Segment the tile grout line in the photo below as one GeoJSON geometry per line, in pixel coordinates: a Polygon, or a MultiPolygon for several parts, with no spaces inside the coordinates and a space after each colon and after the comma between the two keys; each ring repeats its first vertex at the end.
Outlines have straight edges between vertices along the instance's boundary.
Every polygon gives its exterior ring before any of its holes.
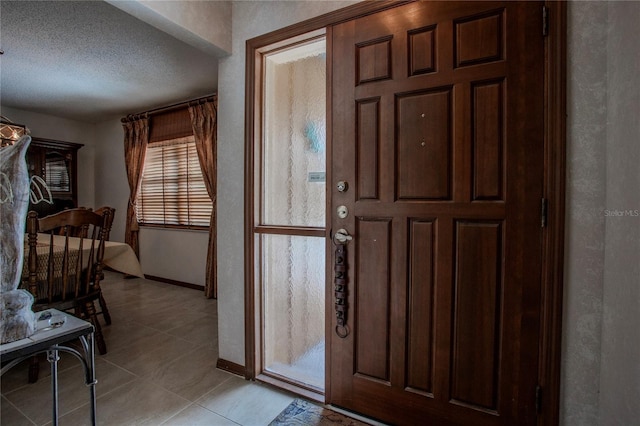
{"type": "Polygon", "coordinates": [[[19,413],[35,426],[39,425],[34,421],[21,410],[12,402],[8,399],[3,394],[0,400],[3,400],[11,406],[19,413]]]}

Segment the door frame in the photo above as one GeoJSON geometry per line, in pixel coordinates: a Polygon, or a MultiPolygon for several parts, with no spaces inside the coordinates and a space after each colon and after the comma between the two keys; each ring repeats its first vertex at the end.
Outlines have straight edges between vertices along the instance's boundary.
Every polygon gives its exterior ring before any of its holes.
{"type": "MultiPolygon", "coordinates": [[[[547,33],[545,40],[544,179],[543,195],[547,202],[546,223],[543,230],[542,261],[540,359],[538,377],[540,392],[538,425],[557,425],[559,421],[563,290],[566,157],[566,3],[546,0],[545,5],[547,12],[547,33]]],[[[257,339],[261,319],[256,315],[257,289],[255,279],[254,232],[255,202],[254,148],[256,138],[261,138],[261,105],[260,78],[262,71],[260,60],[260,49],[326,27],[327,44],[327,129],[331,128],[331,30],[333,25],[355,19],[410,2],[385,0],[373,2],[366,1],[313,18],[246,41],[245,92],[245,271],[245,356],[244,377],[250,380],[256,379],[257,339]]],[[[331,182],[331,132],[327,130],[327,182],[331,182]]],[[[331,308],[333,301],[332,286],[327,284],[326,303],[331,308]]],[[[331,332],[330,327],[333,309],[326,309],[327,336],[331,332]]],[[[330,376],[329,354],[331,349],[328,341],[326,348],[327,366],[326,381],[330,376]]],[[[326,383],[325,402],[331,402],[330,387],[326,383]]],[[[327,195],[327,211],[332,211],[331,196],[327,195]]],[[[326,278],[330,279],[330,262],[328,260],[326,278]]],[[[327,233],[330,228],[330,215],[327,215],[327,233]]],[[[327,253],[327,259],[331,259],[331,253],[327,253]]]]}

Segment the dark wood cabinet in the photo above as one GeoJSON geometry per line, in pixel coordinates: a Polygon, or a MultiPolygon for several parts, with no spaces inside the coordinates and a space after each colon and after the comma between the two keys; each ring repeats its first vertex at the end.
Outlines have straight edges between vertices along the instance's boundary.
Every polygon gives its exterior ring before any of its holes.
{"type": "Polygon", "coordinates": [[[69,142],[38,138],[33,138],[27,153],[27,159],[29,174],[32,179],[31,185],[32,195],[29,209],[37,211],[40,217],[58,212],[67,208],[77,207],[77,152],[84,145],[69,142]],[[37,179],[33,179],[34,175],[40,177],[49,189],[51,196],[51,200],[42,184],[37,179]]]}

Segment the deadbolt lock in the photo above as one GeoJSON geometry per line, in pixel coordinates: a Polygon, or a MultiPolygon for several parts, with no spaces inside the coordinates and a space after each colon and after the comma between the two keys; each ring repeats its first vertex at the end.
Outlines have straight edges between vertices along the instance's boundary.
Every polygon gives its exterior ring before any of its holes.
{"type": "Polygon", "coordinates": [[[340,219],[345,219],[348,215],[348,210],[346,206],[342,205],[337,208],[337,214],[340,219]]]}
{"type": "Polygon", "coordinates": [[[348,183],[345,181],[339,181],[337,184],[337,190],[340,192],[346,192],[348,189],[348,183]]]}

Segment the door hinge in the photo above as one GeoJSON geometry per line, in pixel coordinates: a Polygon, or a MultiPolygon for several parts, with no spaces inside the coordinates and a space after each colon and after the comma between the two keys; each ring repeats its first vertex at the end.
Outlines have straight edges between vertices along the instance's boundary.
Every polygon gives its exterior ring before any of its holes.
{"type": "Polygon", "coordinates": [[[546,198],[542,198],[541,201],[541,227],[543,228],[547,226],[548,206],[548,202],[546,198]]]}
{"type": "Polygon", "coordinates": [[[542,389],[540,385],[537,385],[535,391],[535,405],[536,413],[540,414],[542,411],[542,389]]]}
{"type": "Polygon", "coordinates": [[[544,36],[548,36],[549,30],[549,8],[543,5],[542,10],[542,35],[544,36]]]}

